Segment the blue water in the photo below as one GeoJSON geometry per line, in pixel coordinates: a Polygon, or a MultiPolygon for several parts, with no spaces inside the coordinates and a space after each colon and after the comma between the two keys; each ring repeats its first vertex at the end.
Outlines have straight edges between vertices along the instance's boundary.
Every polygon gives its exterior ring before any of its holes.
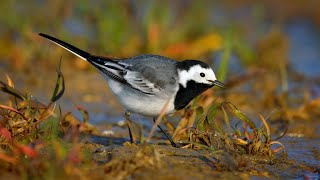
{"type": "Polygon", "coordinates": [[[310,77],[320,77],[320,31],[315,25],[310,22],[306,20],[298,20],[300,21],[293,22],[289,24],[285,27],[285,30],[290,42],[289,45],[289,59],[290,63],[295,70],[300,73],[310,77]]]}

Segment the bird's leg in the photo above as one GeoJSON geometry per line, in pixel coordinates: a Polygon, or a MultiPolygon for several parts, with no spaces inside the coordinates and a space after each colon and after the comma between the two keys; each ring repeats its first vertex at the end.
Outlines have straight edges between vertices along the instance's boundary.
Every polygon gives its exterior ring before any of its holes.
{"type": "Polygon", "coordinates": [[[128,111],[126,111],[124,115],[127,123],[127,126],[129,133],[130,138],[130,142],[133,143],[133,139],[132,132],[130,126],[131,121],[130,118],[130,112],[128,111]]]}
{"type": "MultiPolygon", "coordinates": [[[[177,145],[167,133],[163,130],[159,124],[157,124],[158,127],[165,136],[170,142],[173,147],[179,147],[177,145]]],[[[156,122],[156,118],[154,116],[153,120],[155,124],[156,122]]]]}

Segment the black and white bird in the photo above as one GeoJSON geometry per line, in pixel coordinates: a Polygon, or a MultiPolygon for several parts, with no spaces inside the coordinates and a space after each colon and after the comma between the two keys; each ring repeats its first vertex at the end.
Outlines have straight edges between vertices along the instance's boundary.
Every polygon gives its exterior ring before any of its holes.
{"type": "Polygon", "coordinates": [[[39,35],[47,39],[69,51],[79,57],[87,61],[100,71],[107,81],[110,88],[117,98],[127,111],[147,116],[155,117],[159,115],[167,101],[169,101],[167,108],[166,115],[182,109],[187,106],[190,101],[208,89],[215,85],[219,87],[224,87],[223,83],[217,80],[214,72],[210,66],[203,62],[196,60],[186,60],[179,62],[163,56],[149,54],[136,56],[129,58],[117,59],[106,57],[95,56],[63,41],[48,35],[40,33],[39,35]]]}

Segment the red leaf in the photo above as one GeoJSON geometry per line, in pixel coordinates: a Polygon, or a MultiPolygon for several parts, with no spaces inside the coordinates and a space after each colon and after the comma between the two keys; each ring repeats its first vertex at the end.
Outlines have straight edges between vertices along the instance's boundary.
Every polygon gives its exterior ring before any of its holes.
{"type": "Polygon", "coordinates": [[[34,149],[28,146],[20,144],[16,144],[16,147],[25,155],[32,158],[36,157],[38,154],[38,152],[34,149]]]}
{"type": "Polygon", "coordinates": [[[0,126],[0,135],[6,139],[7,141],[11,142],[12,141],[12,137],[10,132],[7,128],[3,127],[0,126]]]}

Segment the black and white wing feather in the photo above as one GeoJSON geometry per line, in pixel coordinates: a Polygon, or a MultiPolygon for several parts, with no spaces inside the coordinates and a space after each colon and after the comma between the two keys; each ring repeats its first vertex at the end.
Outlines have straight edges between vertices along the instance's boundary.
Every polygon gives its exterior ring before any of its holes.
{"type": "Polygon", "coordinates": [[[155,83],[157,82],[152,82],[149,80],[140,72],[132,70],[131,69],[130,67],[127,67],[131,70],[128,70],[124,77],[127,82],[128,83],[133,87],[145,93],[149,94],[153,94],[159,92],[161,89],[162,88],[155,83]]]}
{"type": "Polygon", "coordinates": [[[147,94],[151,95],[160,91],[160,87],[146,79],[141,72],[136,71],[131,68],[132,66],[126,64],[120,63],[117,61],[112,60],[103,58],[96,57],[88,59],[89,62],[109,77],[128,86],[132,88],[140,91],[146,94],[147,94]]]}

